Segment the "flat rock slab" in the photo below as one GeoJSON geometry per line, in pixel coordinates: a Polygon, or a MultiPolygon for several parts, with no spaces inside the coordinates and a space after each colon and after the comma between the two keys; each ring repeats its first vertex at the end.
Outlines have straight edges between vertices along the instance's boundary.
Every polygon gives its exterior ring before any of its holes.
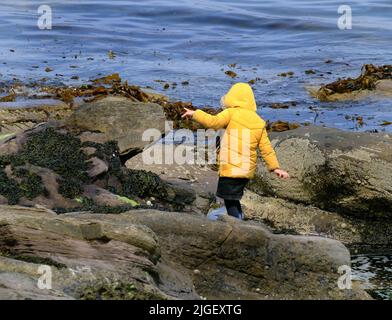
{"type": "MultiPolygon", "coordinates": [[[[6,206],[0,206],[0,288],[0,297],[7,299],[38,299],[42,298],[61,299],[163,299],[172,298],[159,289],[159,285],[156,281],[158,270],[157,262],[160,256],[160,249],[155,235],[148,227],[132,224],[122,225],[101,221],[81,219],[54,214],[51,210],[6,206]],[[53,276],[51,290],[37,290],[37,283],[40,276],[39,269],[42,265],[49,266],[53,276]]],[[[181,298],[181,291],[187,292],[186,298],[199,298],[192,289],[174,287],[170,292],[181,298]]]]}
{"type": "MultiPolygon", "coordinates": [[[[324,238],[273,234],[259,224],[240,222],[229,217],[213,222],[201,217],[189,214],[151,210],[134,210],[112,217],[116,223],[125,222],[146,225],[158,236],[161,247],[162,261],[170,261],[177,270],[183,270],[192,276],[197,292],[209,298],[226,299],[234,298],[263,299],[267,298],[304,299],[313,298],[330,299],[369,298],[362,290],[344,291],[337,289],[338,269],[340,265],[350,265],[350,256],[347,249],[340,242],[324,238]]],[[[109,216],[94,214],[81,217],[90,220],[108,220],[109,216]]]]}
{"type": "Polygon", "coordinates": [[[200,294],[209,298],[226,299],[234,298],[261,299],[275,298],[280,299],[334,299],[369,298],[364,292],[358,289],[342,291],[338,289],[337,280],[340,275],[337,271],[341,265],[350,265],[350,256],[347,249],[338,241],[317,237],[294,236],[273,234],[260,224],[246,223],[227,217],[222,220],[213,222],[199,216],[183,213],[152,210],[132,210],[122,214],[67,213],[59,216],[43,208],[32,208],[0,206],[0,249],[3,255],[0,259],[0,271],[1,297],[15,299],[49,297],[55,299],[84,299],[88,298],[131,299],[169,299],[173,298],[200,299],[200,294]],[[35,285],[39,265],[48,265],[53,273],[53,291],[37,291],[35,285]]]}

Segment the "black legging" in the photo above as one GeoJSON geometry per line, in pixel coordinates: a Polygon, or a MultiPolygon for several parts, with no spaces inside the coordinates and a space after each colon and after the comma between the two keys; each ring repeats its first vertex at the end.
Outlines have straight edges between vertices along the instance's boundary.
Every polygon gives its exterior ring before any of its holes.
{"type": "Polygon", "coordinates": [[[242,219],[242,212],[241,205],[239,200],[227,200],[225,199],[224,201],[228,215],[232,216],[239,219],[242,219]]]}

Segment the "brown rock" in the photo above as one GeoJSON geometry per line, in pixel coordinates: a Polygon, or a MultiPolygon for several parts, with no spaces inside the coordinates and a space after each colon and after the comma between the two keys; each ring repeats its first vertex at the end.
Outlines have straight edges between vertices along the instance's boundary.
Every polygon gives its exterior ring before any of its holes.
{"type": "Polygon", "coordinates": [[[108,165],[102,160],[96,157],[92,157],[94,158],[90,158],[88,161],[91,166],[91,167],[88,171],[89,178],[90,177],[94,177],[99,176],[99,175],[108,171],[108,165]]]}

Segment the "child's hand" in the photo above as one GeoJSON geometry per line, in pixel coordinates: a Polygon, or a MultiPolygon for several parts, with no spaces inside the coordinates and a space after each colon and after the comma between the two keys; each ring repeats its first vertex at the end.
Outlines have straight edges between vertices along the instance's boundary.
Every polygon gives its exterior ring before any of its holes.
{"type": "Polygon", "coordinates": [[[276,169],[273,171],[278,177],[286,179],[287,178],[289,178],[289,174],[284,170],[280,169],[276,169]]]}
{"type": "Polygon", "coordinates": [[[183,108],[185,109],[185,113],[183,113],[181,117],[184,118],[190,118],[190,120],[195,112],[194,110],[189,110],[191,109],[183,108]]]}

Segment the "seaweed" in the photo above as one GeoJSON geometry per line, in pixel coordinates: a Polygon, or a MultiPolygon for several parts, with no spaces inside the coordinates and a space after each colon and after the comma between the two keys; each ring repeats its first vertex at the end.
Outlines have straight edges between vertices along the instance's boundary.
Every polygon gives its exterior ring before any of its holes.
{"type": "Polygon", "coordinates": [[[154,196],[161,199],[165,199],[167,196],[167,186],[161,179],[158,175],[151,172],[140,170],[127,169],[123,175],[119,178],[123,185],[121,195],[128,196],[136,196],[142,198],[149,196],[154,196]]]}
{"type": "Polygon", "coordinates": [[[226,72],[225,70],[225,74],[232,78],[233,78],[237,77],[237,73],[235,73],[235,72],[231,70],[227,70],[226,72]]]}
{"type": "Polygon", "coordinates": [[[29,170],[22,168],[18,168],[14,171],[16,176],[22,179],[18,186],[20,190],[22,195],[26,197],[27,199],[31,200],[40,195],[48,196],[48,192],[44,185],[41,177],[37,174],[29,172],[29,170]]]}
{"type": "Polygon", "coordinates": [[[21,190],[18,185],[14,180],[9,179],[7,175],[4,171],[3,168],[0,168],[0,194],[7,198],[10,205],[14,205],[17,204],[22,195],[21,190]]]}
{"type": "Polygon", "coordinates": [[[271,122],[267,121],[267,131],[270,132],[284,132],[282,131],[292,130],[297,128],[300,127],[300,124],[296,123],[291,123],[284,121],[277,120],[279,121],[271,122]]]}
{"type": "MultiPolygon", "coordinates": [[[[189,119],[184,119],[181,117],[184,112],[184,108],[195,110],[199,108],[194,107],[191,102],[183,102],[179,101],[173,102],[161,101],[160,104],[162,105],[165,115],[168,120],[173,121],[173,125],[174,129],[189,129],[195,131],[198,129],[204,128],[201,125],[189,119]]],[[[199,109],[209,114],[215,115],[223,109],[217,109],[210,107],[204,107],[199,109]]]]}
{"type": "Polygon", "coordinates": [[[31,134],[26,141],[21,152],[15,155],[10,155],[0,156],[0,167],[10,165],[15,172],[16,177],[22,178],[20,183],[8,178],[3,169],[0,172],[0,194],[4,195],[8,200],[10,204],[17,204],[22,195],[31,200],[40,194],[47,196],[47,191],[42,182],[42,178],[38,175],[30,172],[26,169],[17,167],[29,164],[51,169],[56,173],[60,175],[59,184],[59,192],[64,196],[68,198],[73,198],[83,192],[82,186],[90,180],[86,171],[90,168],[86,162],[87,156],[80,150],[81,144],[80,140],[69,134],[58,133],[54,128],[50,127],[42,131],[31,134]]]}
{"type": "Polygon", "coordinates": [[[19,159],[34,165],[50,169],[61,176],[59,180],[59,192],[64,196],[68,198],[73,198],[83,192],[83,184],[87,183],[89,179],[87,172],[89,166],[86,161],[87,157],[80,149],[82,145],[79,139],[68,133],[64,134],[57,131],[53,128],[49,127],[42,131],[32,134],[27,140],[22,151],[18,156],[19,159]]]}
{"type": "Polygon", "coordinates": [[[108,141],[102,144],[94,142],[88,141],[83,142],[82,147],[92,147],[96,149],[96,152],[92,155],[102,160],[107,163],[109,168],[108,173],[116,176],[121,175],[122,171],[122,164],[120,156],[119,148],[118,147],[117,142],[112,140],[113,141],[108,141]]]}
{"type": "Polygon", "coordinates": [[[160,300],[164,299],[164,297],[158,293],[153,292],[145,289],[143,287],[132,282],[118,281],[111,281],[113,282],[99,280],[97,282],[86,285],[83,289],[79,291],[78,295],[79,299],[84,300],[155,300],[159,299],[160,300]]]}
{"type": "Polygon", "coordinates": [[[365,64],[362,68],[360,77],[355,78],[339,79],[329,84],[322,86],[318,91],[318,95],[322,100],[331,95],[337,93],[341,94],[346,93],[350,93],[354,91],[367,90],[373,90],[376,88],[376,84],[379,80],[392,79],[392,65],[376,66],[372,64],[365,64]]]}
{"type": "Polygon", "coordinates": [[[54,128],[50,127],[42,131],[32,134],[26,142],[22,151],[18,156],[19,157],[27,162],[37,166],[48,168],[65,178],[69,177],[77,179],[86,183],[89,179],[86,171],[90,168],[86,162],[87,156],[80,150],[82,145],[79,139],[68,133],[65,134],[57,132],[54,128]]]}
{"type": "Polygon", "coordinates": [[[59,185],[59,186],[58,190],[60,194],[67,198],[73,199],[83,193],[83,186],[82,182],[72,177],[67,177],[69,178],[65,179],[61,177],[57,181],[59,185]]]}

